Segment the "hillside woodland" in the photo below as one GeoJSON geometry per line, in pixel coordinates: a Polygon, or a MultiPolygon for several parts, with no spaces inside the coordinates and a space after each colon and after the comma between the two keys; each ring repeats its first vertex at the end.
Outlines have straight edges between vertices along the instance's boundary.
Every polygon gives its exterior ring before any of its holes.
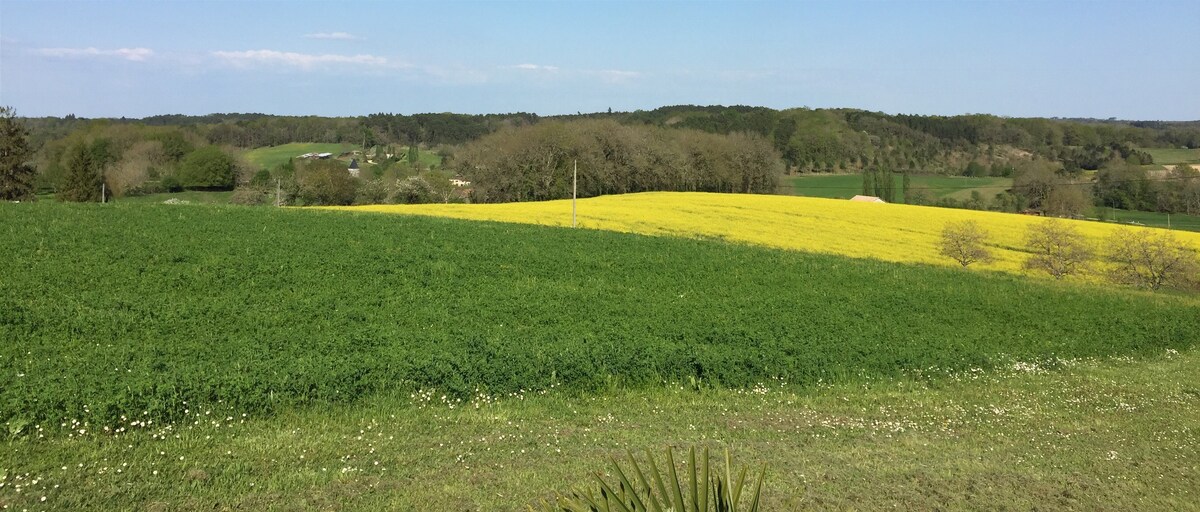
{"type": "MultiPolygon", "coordinates": [[[[377,114],[355,117],[278,116],[259,114],[164,115],[139,119],[17,118],[28,130],[28,165],[35,170],[34,193],[98,201],[101,195],[69,190],[102,182],[110,198],[179,190],[238,190],[233,201],[246,203],[341,204],[433,202],[508,202],[569,197],[576,163],[579,170],[578,192],[581,197],[643,191],[788,192],[781,175],[815,173],[865,174],[871,183],[891,183],[906,175],[992,176],[1013,178],[1013,187],[1005,193],[961,203],[906,193],[897,201],[1007,211],[1034,211],[1055,215],[1079,215],[1092,206],[1176,213],[1200,214],[1200,173],[1190,164],[1199,162],[1200,122],[1176,122],[1073,119],[1009,118],[979,114],[955,116],[894,115],[850,109],[771,109],[762,107],[681,105],[636,112],[609,112],[551,117],[525,113],[478,115],[450,114],[377,114]],[[249,150],[296,142],[345,144],[356,149],[328,162],[295,161],[264,168],[244,158],[249,150]],[[358,176],[338,177],[352,158],[363,167],[358,176]],[[1181,160],[1155,161],[1166,151],[1182,152],[1181,160]],[[471,185],[452,187],[447,182],[455,177],[471,185]]],[[[884,191],[868,187],[863,192],[878,194],[884,191]]]]}

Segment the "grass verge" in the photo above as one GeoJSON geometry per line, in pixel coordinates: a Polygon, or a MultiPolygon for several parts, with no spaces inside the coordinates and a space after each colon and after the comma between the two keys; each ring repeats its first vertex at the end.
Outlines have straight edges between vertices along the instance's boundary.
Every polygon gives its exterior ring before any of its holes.
{"type": "Polygon", "coordinates": [[[566,393],[526,394],[458,403],[434,393],[374,399],[351,406],[303,407],[266,419],[196,409],[182,422],[135,427],[121,435],[52,433],[0,442],[0,505],[8,509],[173,510],[253,509],[426,510],[519,510],[557,489],[585,484],[608,456],[646,447],[706,445],[718,450],[730,445],[738,465],[768,464],[764,510],[995,509],[1197,511],[1200,455],[1200,355],[1191,351],[1145,359],[1112,358],[1068,362],[1055,371],[1025,364],[989,371],[972,369],[931,380],[914,375],[842,385],[795,386],[771,381],[743,390],[659,388],[581,396],[566,393]]]}

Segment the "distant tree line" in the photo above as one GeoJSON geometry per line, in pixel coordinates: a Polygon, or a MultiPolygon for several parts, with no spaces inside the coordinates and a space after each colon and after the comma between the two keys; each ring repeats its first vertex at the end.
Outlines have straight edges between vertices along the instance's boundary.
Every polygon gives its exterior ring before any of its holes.
{"type": "Polygon", "coordinates": [[[648,191],[690,191],[768,193],[776,191],[781,170],[779,157],[766,138],[754,133],[713,134],[694,130],[671,130],[648,126],[624,125],[612,120],[584,120],[580,121],[545,121],[534,125],[506,128],[466,145],[456,154],[452,170],[471,178],[474,185],[473,201],[498,202],[557,199],[571,197],[574,166],[578,164],[578,192],[581,197],[648,191]]]}
{"type": "MultiPolygon", "coordinates": [[[[572,142],[562,153],[590,159],[585,195],[659,189],[762,191],[769,180],[754,178],[744,182],[733,179],[728,162],[691,147],[720,148],[726,139],[716,138],[696,143],[705,135],[752,141],[750,153],[764,155],[762,143],[774,151],[774,167],[785,173],[872,173],[871,191],[911,203],[1012,211],[1034,210],[1054,215],[1078,215],[1093,204],[1118,208],[1199,213],[1190,170],[1147,171],[1139,166],[1155,163],[1145,148],[1200,148],[1200,122],[1078,120],[1000,117],[988,115],[940,116],[894,115],[850,109],[772,109],[763,107],[677,105],[647,111],[599,113],[546,117],[523,113],[484,115],[379,113],[355,117],[279,116],[259,114],[162,115],[141,119],[23,118],[30,155],[26,163],[36,169],[35,188],[39,193],[54,192],[63,182],[71,149],[78,144],[90,145],[106,186],[121,194],[208,186],[181,168],[186,154],[213,145],[233,157],[243,149],[297,142],[349,143],[364,149],[399,146],[423,147],[456,164],[451,170],[473,178],[477,199],[562,196],[559,182],[528,181],[534,169],[511,163],[468,167],[467,162],[485,163],[500,156],[482,148],[499,145],[529,154],[551,151],[545,147],[553,137],[572,142]],[[968,199],[932,199],[920,190],[908,191],[881,176],[884,170],[892,177],[926,174],[1013,177],[1014,188],[994,197],[973,196],[968,199]],[[519,145],[515,140],[521,137],[539,137],[519,145]],[[617,150],[602,149],[614,139],[617,150]],[[511,176],[492,171],[503,167],[511,176]]],[[[234,181],[243,184],[260,169],[248,168],[234,160],[234,181]]],[[[387,176],[389,180],[416,176],[387,176]]]]}
{"type": "Polygon", "coordinates": [[[203,136],[188,128],[96,121],[82,125],[64,137],[44,142],[32,163],[39,169],[34,183],[36,193],[54,193],[59,200],[87,201],[102,200],[101,191],[112,197],[187,189],[226,190],[233,189],[240,179],[254,172],[248,165],[238,161],[231,150],[207,143],[203,136]]]}

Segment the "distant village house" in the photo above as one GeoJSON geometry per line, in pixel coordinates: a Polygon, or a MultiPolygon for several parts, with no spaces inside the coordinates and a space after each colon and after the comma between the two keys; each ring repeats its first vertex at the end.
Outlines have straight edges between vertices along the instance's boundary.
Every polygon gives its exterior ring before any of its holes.
{"type": "Polygon", "coordinates": [[[849,200],[855,202],[880,203],[887,203],[882,199],[875,196],[856,195],[849,200]]]}

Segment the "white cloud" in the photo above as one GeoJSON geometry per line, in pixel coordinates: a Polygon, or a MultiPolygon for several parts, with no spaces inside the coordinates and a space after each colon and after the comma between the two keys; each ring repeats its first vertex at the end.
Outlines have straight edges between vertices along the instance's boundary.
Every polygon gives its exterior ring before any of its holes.
{"type": "Polygon", "coordinates": [[[304,35],[307,38],[313,39],[334,40],[360,40],[364,38],[345,32],[319,32],[304,35]]]}
{"type": "Polygon", "coordinates": [[[533,64],[529,63],[519,64],[513,67],[517,69],[531,71],[540,71],[555,72],[559,70],[559,68],[555,66],[533,64]]]}
{"type": "Polygon", "coordinates": [[[154,51],[147,48],[122,48],[111,50],[103,50],[92,47],[86,48],[41,48],[33,51],[37,54],[52,57],[63,58],[110,57],[139,62],[146,60],[154,55],[154,51]]]}
{"type": "Polygon", "coordinates": [[[633,71],[619,70],[599,70],[585,72],[590,75],[595,76],[608,83],[625,83],[640,77],[641,73],[633,71]]]}
{"type": "Polygon", "coordinates": [[[326,65],[355,65],[379,68],[388,67],[407,67],[393,63],[384,57],[363,54],[353,55],[329,54],[308,54],[292,52],[284,52],[272,50],[249,50],[247,51],[215,51],[210,54],[229,64],[239,67],[246,68],[258,65],[280,65],[300,68],[306,70],[326,65]]]}

